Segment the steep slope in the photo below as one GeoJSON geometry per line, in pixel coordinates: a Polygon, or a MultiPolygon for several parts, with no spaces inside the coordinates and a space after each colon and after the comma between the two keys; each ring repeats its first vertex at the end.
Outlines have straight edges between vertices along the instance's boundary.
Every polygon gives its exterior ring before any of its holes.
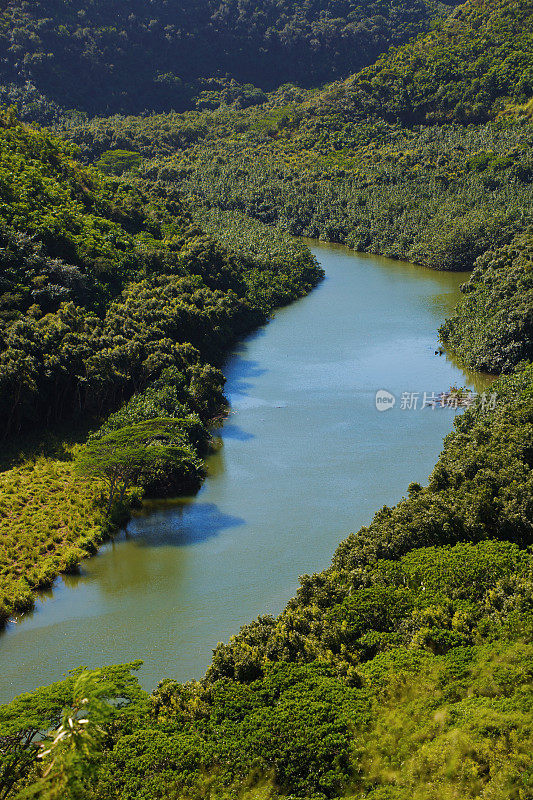
{"type": "MultiPolygon", "coordinates": [[[[309,86],[346,75],[369,63],[392,44],[398,44],[429,28],[433,14],[448,11],[446,4],[422,0],[374,0],[334,2],[330,0],[237,2],[222,3],[215,0],[154,0],[148,4],[140,0],[68,0],[38,1],[11,0],[0,18],[1,83],[12,84],[13,97],[29,81],[38,91],[59,105],[95,113],[185,108],[194,95],[206,90],[208,103],[217,92],[228,90],[228,83],[204,80],[229,75],[244,84],[252,82],[264,89],[292,81],[309,86]]],[[[245,105],[256,102],[262,95],[251,86],[229,87],[245,105]]],[[[36,93],[29,85],[25,96],[35,99],[36,93]]],[[[40,100],[40,113],[47,113],[40,100]]]]}
{"type": "MultiPolygon", "coordinates": [[[[331,567],[318,574],[302,577],[299,592],[279,618],[263,617],[246,626],[225,645],[218,646],[205,680],[185,684],[164,680],[150,698],[130,690],[115,693],[132,701],[114,706],[117,714],[85,780],[93,800],[175,797],[221,800],[324,800],[343,797],[355,800],[433,800],[437,795],[450,800],[529,798],[532,778],[532,607],[533,556],[524,546],[532,541],[533,372],[531,366],[498,384],[496,409],[487,411],[480,402],[459,419],[426,489],[412,483],[409,497],[393,508],[382,508],[369,527],[349,536],[339,547],[331,567]]],[[[14,754],[22,785],[32,778],[32,732],[55,724],[58,701],[64,704],[73,680],[69,679],[0,707],[0,723],[12,738],[0,766],[10,781],[14,754]]]]}
{"type": "Polygon", "coordinates": [[[181,190],[207,206],[246,214],[268,224],[281,224],[292,233],[327,239],[444,269],[469,269],[485,250],[506,244],[532,215],[532,130],[526,109],[521,117],[519,108],[533,93],[533,17],[529,3],[504,0],[469,0],[428,34],[384,55],[377,63],[342,83],[332,84],[323,91],[306,93],[286,87],[271,95],[263,105],[245,110],[228,103],[216,111],[141,118],[119,117],[69,125],[67,131],[89,159],[106,158],[106,151],[124,148],[152,161],[140,167],[145,178],[173,184],[173,175],[179,175],[181,190]],[[510,113],[488,123],[508,106],[510,113]],[[473,128],[463,123],[474,121],[483,123],[473,128]],[[421,130],[413,123],[433,123],[421,130]]]}
{"type": "MultiPolygon", "coordinates": [[[[72,783],[80,777],[93,800],[128,800],[183,797],[222,800],[481,800],[528,800],[532,797],[533,489],[533,369],[531,359],[533,172],[533,134],[526,102],[531,95],[531,8],[522,0],[469,0],[451,19],[347,82],[310,96],[286,88],[246,112],[231,103],[212,113],[101,120],[69,128],[87,160],[97,160],[112,173],[130,164],[116,186],[134,185],[166,206],[188,197],[195,214],[238,259],[237,276],[250,281],[244,299],[261,297],[271,284],[267,247],[258,245],[254,220],[443,268],[474,268],[461,305],[441,333],[463,359],[479,367],[512,373],[493,385],[494,398],[482,397],[457,420],[426,487],[414,482],[398,505],[380,509],[371,524],[341,542],[328,569],[301,579],[297,595],[278,618],[260,617],[217,648],[204,680],[183,684],[164,679],[150,699],[128,678],[131,665],[95,676],[116,682],[107,695],[127,701],[112,704],[106,736],[87,764],[75,760],[72,783]]],[[[50,774],[51,762],[61,765],[61,748],[50,754],[42,770],[35,765],[34,737],[58,725],[58,711],[72,702],[72,678],[0,708],[0,782],[16,790],[50,774]]],[[[156,282],[147,277],[121,293],[110,319],[145,319],[144,305],[174,309],[176,275],[156,282]]],[[[142,395],[109,420],[110,427],[165,399],[142,395]]],[[[195,274],[212,280],[212,255],[199,257],[193,236],[195,274]]],[[[287,241],[280,232],[274,253],[278,262],[287,241]]],[[[295,251],[287,259],[305,270],[305,258],[295,251]]],[[[216,280],[237,279],[225,268],[216,280]]],[[[161,325],[174,321],[162,313],[161,325]]]]}
{"type": "Polygon", "coordinates": [[[475,269],[467,283],[462,287],[465,297],[452,316],[441,329],[441,339],[465,362],[480,370],[491,372],[510,371],[519,361],[533,361],[533,235],[529,233],[515,237],[510,244],[497,250],[488,252],[478,259],[475,269]]]}
{"type": "Polygon", "coordinates": [[[408,124],[419,122],[478,122],[493,118],[509,99],[523,103],[533,96],[533,57],[532,8],[529,0],[472,0],[457,8],[448,18],[439,22],[434,31],[382,57],[373,65],[349,80],[326,91],[319,100],[319,106],[329,111],[332,106],[347,116],[372,114],[388,119],[399,119],[408,124]]]}
{"type": "MultiPolygon", "coordinates": [[[[264,105],[243,110],[230,103],[212,112],[133,118],[96,119],[83,125],[71,124],[67,133],[81,146],[86,159],[107,158],[121,146],[144,158],[139,168],[145,179],[172,186],[179,175],[181,197],[192,197],[208,210],[242,214],[296,234],[339,242],[360,250],[413,261],[436,269],[469,270],[485,252],[507,247],[513,238],[521,236],[533,219],[533,134],[529,99],[533,93],[533,16],[530,2],[501,0],[469,0],[427,34],[388,52],[375,63],[343,83],[335,83],[316,93],[285,87],[270,95],[264,105]]],[[[528,282],[522,267],[520,285],[513,296],[511,276],[491,271],[491,282],[503,280],[498,308],[489,308],[477,291],[464,306],[464,325],[455,318],[456,335],[446,328],[446,341],[467,363],[493,371],[512,369],[518,353],[530,353],[530,295],[517,298],[528,282]],[[516,300],[519,310],[512,311],[512,324],[500,323],[516,300]],[[472,340],[458,341],[467,328],[472,334],[472,340]],[[477,302],[470,328],[465,322],[477,302]]]]}

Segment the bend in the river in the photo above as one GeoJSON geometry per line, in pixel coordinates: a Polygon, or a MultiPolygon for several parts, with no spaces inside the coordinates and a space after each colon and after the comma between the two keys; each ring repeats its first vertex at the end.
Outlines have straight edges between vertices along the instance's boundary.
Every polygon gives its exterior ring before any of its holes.
{"type": "Polygon", "coordinates": [[[438,326],[456,302],[463,275],[437,272],[380,258],[356,255],[340,247],[313,246],[326,272],[326,280],[306,298],[278,312],[268,325],[242,343],[226,364],[227,388],[232,410],[221,431],[225,446],[209,462],[210,477],[197,497],[172,503],[149,504],[129,525],[126,534],[84,564],[81,576],[64,578],[38,602],[35,612],[9,627],[0,638],[0,701],[60,678],[67,668],[145,659],[141,679],[148,688],[167,675],[183,680],[200,677],[209,663],[212,648],[259,614],[279,612],[296,590],[298,575],[326,567],[337,544],[350,532],[369,522],[378,507],[398,501],[411,481],[425,482],[452,424],[452,410],[420,408],[424,395],[473,382],[445,356],[436,355],[438,326]],[[382,388],[397,395],[396,407],[383,413],[376,410],[375,392],[382,388]],[[401,394],[418,394],[417,409],[402,408],[401,394]]]}

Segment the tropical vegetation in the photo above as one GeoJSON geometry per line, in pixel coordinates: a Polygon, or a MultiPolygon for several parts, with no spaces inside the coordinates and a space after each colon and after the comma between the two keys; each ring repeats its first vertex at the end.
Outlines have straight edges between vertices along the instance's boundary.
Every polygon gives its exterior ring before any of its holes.
{"type": "Polygon", "coordinates": [[[89,4],[80,0],[33,1],[12,0],[3,6],[0,20],[1,81],[6,97],[19,99],[27,112],[41,115],[40,121],[52,120],[61,107],[95,113],[138,112],[200,105],[208,107],[230,99],[245,107],[262,101],[265,91],[292,80],[310,86],[348,75],[368,64],[391,45],[399,44],[430,27],[435,13],[446,14],[454,4],[427,0],[345,0],[341,2],[323,0],[300,3],[293,0],[247,0],[180,2],[176,0],[154,0],[148,4],[139,0],[93,0],[89,4]]]}
{"type": "MultiPolygon", "coordinates": [[[[486,413],[480,402],[460,416],[426,488],[411,484],[408,498],[395,507],[380,510],[370,527],[350,536],[337,550],[331,567],[320,574],[302,577],[299,592],[279,618],[261,617],[215,651],[212,665],[203,680],[184,685],[165,679],[150,697],[132,683],[116,693],[125,698],[106,728],[107,736],[86,762],[85,796],[93,798],[219,797],[312,798],[433,798],[437,791],[447,798],[528,798],[531,788],[532,561],[530,548],[532,517],[531,457],[533,437],[532,370],[530,366],[499,383],[497,411],[486,413]]],[[[56,728],[60,702],[68,709],[74,678],[19,698],[0,708],[0,719],[8,736],[3,758],[20,785],[41,775],[31,743],[36,731],[56,728]]],[[[123,682],[131,665],[115,669],[123,682]]]]}
{"type": "Polygon", "coordinates": [[[477,369],[489,372],[509,372],[519,361],[533,361],[533,237],[531,233],[516,235],[507,246],[494,250],[490,250],[480,256],[468,281],[462,288],[465,298],[453,315],[441,328],[441,337],[463,360],[477,369]]]}
{"type": "Polygon", "coordinates": [[[4,96],[17,98],[22,115],[53,124],[54,133],[20,123],[13,111],[4,112],[0,133],[0,403],[6,454],[0,481],[0,620],[31,607],[35,591],[72,568],[118,525],[143,492],[168,495],[197,488],[204,476],[203,458],[212,445],[211,427],[225,415],[223,359],[235,339],[266,321],[272,309],[308,292],[322,277],[307,248],[290,235],[315,237],[437,269],[470,270],[461,302],[439,332],[444,345],[465,364],[499,375],[490,408],[480,399],[458,417],[426,486],[414,482],[397,505],[380,509],[370,524],[347,537],[322,573],[301,576],[297,594],[278,617],[261,616],[216,649],[205,677],[184,685],[167,676],[151,695],[142,690],[133,674],[139,663],[73,672],[66,679],[0,706],[0,797],[85,798],[92,800],[196,799],[359,800],[528,800],[532,798],[533,496],[532,236],[533,204],[533,10],[526,0],[470,0],[454,9],[425,5],[241,3],[184,5],[178,31],[175,3],[130,4],[121,30],[108,22],[121,3],[55,2],[53,19],[42,4],[15,1],[3,11],[4,96]],[[73,64],[90,63],[90,71],[75,88],[73,64]],[[289,63],[297,40],[301,46],[299,63],[289,63]],[[80,110],[116,115],[88,119],[80,110]],[[131,66],[141,47],[143,64],[131,66]]]}

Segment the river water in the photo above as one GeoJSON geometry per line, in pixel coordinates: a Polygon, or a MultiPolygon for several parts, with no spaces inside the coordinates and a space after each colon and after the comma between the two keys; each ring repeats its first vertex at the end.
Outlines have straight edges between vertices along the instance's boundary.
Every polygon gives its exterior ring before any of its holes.
{"type": "Polygon", "coordinates": [[[326,273],[326,280],[309,296],[278,312],[270,323],[238,346],[224,369],[232,412],[220,432],[224,445],[209,461],[209,478],[196,498],[146,505],[120,537],[83,564],[81,575],[62,579],[38,601],[35,612],[11,624],[0,638],[0,701],[60,678],[69,668],[144,660],[141,683],[152,689],[163,676],[185,680],[199,678],[208,666],[213,648],[259,614],[278,613],[297,589],[298,575],[327,567],[336,546],[348,533],[369,522],[377,508],[400,500],[410,481],[425,482],[453,422],[453,410],[420,408],[425,392],[437,394],[454,384],[485,389],[483,378],[465,374],[446,357],[436,355],[438,326],[457,301],[464,274],[439,273],[404,263],[354,254],[344,248],[311,244],[326,273]],[[379,413],[374,396],[383,388],[398,398],[394,408],[379,413]],[[402,408],[402,393],[417,407],[402,408]]]}

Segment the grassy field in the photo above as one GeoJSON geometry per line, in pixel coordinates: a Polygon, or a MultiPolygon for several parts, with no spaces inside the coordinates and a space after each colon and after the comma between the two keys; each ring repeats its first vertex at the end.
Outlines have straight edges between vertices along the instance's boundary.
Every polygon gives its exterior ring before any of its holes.
{"type": "Polygon", "coordinates": [[[73,474],[73,464],[68,454],[63,459],[40,457],[27,461],[0,474],[0,624],[4,624],[12,613],[27,611],[32,608],[36,591],[51,585],[58,574],[75,570],[81,558],[95,551],[96,546],[103,541],[113,528],[113,522],[106,518],[100,501],[101,487],[99,481],[85,481],[73,474]]]}

